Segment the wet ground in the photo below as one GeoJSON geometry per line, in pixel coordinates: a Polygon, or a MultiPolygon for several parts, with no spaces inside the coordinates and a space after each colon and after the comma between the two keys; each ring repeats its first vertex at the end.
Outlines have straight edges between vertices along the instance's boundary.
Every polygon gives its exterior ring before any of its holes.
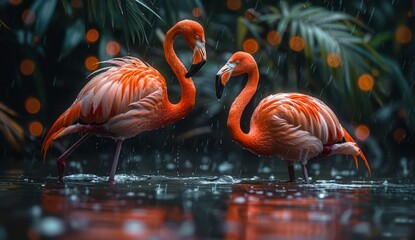
{"type": "Polygon", "coordinates": [[[291,183],[271,179],[239,179],[228,176],[181,178],[161,176],[116,175],[117,184],[113,186],[106,183],[105,178],[92,175],[68,175],[64,184],[56,184],[56,178],[38,178],[20,174],[12,173],[1,176],[0,183],[0,239],[181,239],[415,239],[415,182],[396,180],[355,181],[347,180],[315,180],[308,184],[300,183],[291,183]]]}

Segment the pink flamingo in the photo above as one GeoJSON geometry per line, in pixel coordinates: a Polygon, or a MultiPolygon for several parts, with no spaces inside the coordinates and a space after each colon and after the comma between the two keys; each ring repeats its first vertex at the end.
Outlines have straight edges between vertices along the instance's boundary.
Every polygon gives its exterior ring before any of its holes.
{"type": "Polygon", "coordinates": [[[316,159],[334,154],[352,155],[357,168],[358,164],[357,155],[362,158],[369,173],[371,173],[368,161],[357,144],[346,130],[342,127],[333,111],[319,99],[299,93],[278,93],[264,98],[255,109],[251,118],[249,133],[242,132],[240,125],[242,113],[257,90],[259,78],[259,71],[255,60],[250,54],[243,52],[236,52],[218,72],[216,76],[216,87],[217,97],[221,98],[223,90],[231,76],[236,76],[247,73],[248,77],[246,85],[230,108],[227,124],[232,139],[245,148],[258,155],[265,156],[277,156],[287,161],[290,181],[296,180],[292,163],[301,162],[304,179],[308,182],[307,163],[310,159],[316,159]]]}
{"type": "Polygon", "coordinates": [[[66,163],[65,159],[82,143],[91,135],[95,135],[113,138],[116,142],[116,149],[109,177],[109,183],[115,183],[114,177],[123,141],[146,131],[154,130],[175,122],[185,117],[194,105],[196,92],[194,84],[190,77],[200,69],[206,61],[205,40],[203,27],[196,22],[189,20],[184,20],[177,23],[167,32],[163,45],[166,59],[178,79],[182,93],[180,101],[176,104],[171,103],[168,98],[166,82],[162,75],[154,68],[139,59],[132,57],[117,58],[106,61],[110,66],[102,68],[92,73],[93,77],[80,92],[72,105],[63,113],[59,117],[51,127],[44,140],[42,147],[45,159],[47,152],[53,141],[68,134],[81,132],[85,133],[81,138],[57,159],[58,177],[62,182],[66,163]],[[173,41],[178,35],[182,36],[193,51],[193,60],[188,72],[177,56],[173,48],[173,41]]]}

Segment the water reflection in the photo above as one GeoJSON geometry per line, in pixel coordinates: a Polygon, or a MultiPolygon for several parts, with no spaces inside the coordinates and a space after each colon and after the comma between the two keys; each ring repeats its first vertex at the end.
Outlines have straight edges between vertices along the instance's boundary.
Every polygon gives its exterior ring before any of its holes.
{"type": "MultiPolygon", "coordinates": [[[[367,209],[360,204],[370,198],[370,190],[366,189],[360,190],[342,190],[338,191],[334,194],[325,190],[318,190],[310,189],[308,190],[295,184],[286,183],[282,184],[273,185],[265,189],[261,186],[253,185],[249,186],[245,185],[241,185],[235,186],[235,191],[231,194],[226,215],[226,220],[230,227],[226,235],[228,239],[347,239],[352,238],[350,232],[357,224],[361,224],[362,222],[359,216],[363,216],[367,214],[367,209]],[[344,196],[351,196],[345,200],[344,196]]],[[[363,232],[364,235],[368,236],[369,232],[363,232]]]]}
{"type": "Polygon", "coordinates": [[[56,180],[41,182],[25,177],[5,180],[0,178],[0,211],[0,237],[20,239],[24,238],[35,239],[119,239],[380,239],[413,239],[415,235],[415,183],[376,181],[318,181],[311,184],[291,183],[272,180],[251,179],[237,180],[229,176],[213,177],[178,178],[159,176],[135,177],[125,176],[126,179],[136,179],[111,186],[105,183],[105,179],[100,180],[74,177],[64,185],[55,185],[56,180]],[[13,226],[20,226],[19,231],[13,226]]]}
{"type": "MultiPolygon", "coordinates": [[[[91,236],[97,239],[150,239],[155,237],[163,239],[177,239],[194,235],[194,227],[191,213],[183,212],[183,208],[174,204],[174,201],[170,203],[158,200],[155,192],[144,191],[136,192],[137,189],[130,191],[124,191],[127,189],[95,188],[78,188],[67,190],[43,189],[41,199],[42,207],[47,215],[56,215],[63,219],[65,223],[65,234],[62,234],[62,238],[90,239],[91,236]],[[78,192],[83,190],[83,194],[78,192]]],[[[48,230],[39,233],[44,235],[48,235],[48,230]]]]}

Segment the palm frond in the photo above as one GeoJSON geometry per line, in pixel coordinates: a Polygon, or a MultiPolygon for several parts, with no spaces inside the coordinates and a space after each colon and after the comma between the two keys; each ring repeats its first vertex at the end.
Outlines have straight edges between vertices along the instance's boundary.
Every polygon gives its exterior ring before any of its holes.
{"type": "Polygon", "coordinates": [[[0,103],[0,131],[8,143],[16,150],[20,150],[22,144],[24,140],[24,131],[20,125],[15,121],[11,118],[17,116],[17,113],[2,103],[0,103]]]}
{"type": "MultiPolygon", "coordinates": [[[[308,4],[296,4],[290,7],[282,0],[279,10],[274,10],[269,13],[259,16],[254,23],[246,24],[247,28],[253,36],[263,43],[262,38],[257,28],[252,27],[252,25],[268,25],[270,29],[279,32],[283,39],[288,40],[295,36],[301,37],[304,41],[303,55],[306,60],[306,65],[298,66],[299,70],[302,66],[308,69],[317,64],[321,78],[310,75],[304,77],[310,81],[315,81],[319,89],[323,89],[334,80],[335,87],[333,88],[336,92],[332,96],[344,96],[343,102],[351,102],[355,112],[363,112],[369,116],[373,110],[372,104],[368,97],[382,105],[384,101],[389,101],[382,91],[382,83],[396,81],[393,76],[400,76],[396,83],[408,112],[415,112],[414,98],[408,91],[407,82],[402,73],[398,74],[399,69],[395,63],[387,60],[371,47],[367,41],[370,34],[367,27],[355,17],[342,12],[331,11],[325,8],[315,7],[308,4]],[[375,77],[375,85],[369,93],[361,91],[358,87],[359,76],[365,73],[370,73],[375,68],[382,73],[375,77]],[[329,54],[334,54],[340,57],[342,63],[337,66],[331,66],[328,60],[329,54]]],[[[280,56],[269,51],[270,58],[276,61],[275,56],[280,56]]],[[[287,47],[282,50],[288,50],[288,54],[295,54],[287,47]]],[[[415,123],[415,117],[409,116],[411,122],[415,123]]],[[[294,62],[290,65],[300,65],[294,62]]]]}
{"type": "Polygon", "coordinates": [[[147,35],[145,27],[147,25],[151,26],[151,22],[144,12],[145,11],[150,13],[158,19],[162,20],[160,16],[153,10],[142,0],[118,0],[114,1],[110,0],[87,0],[85,3],[87,22],[92,22],[94,19],[97,24],[105,25],[106,21],[110,21],[112,28],[119,26],[121,27],[125,37],[128,50],[129,48],[131,38],[133,43],[137,40],[141,43],[146,42],[148,43],[147,35]]]}

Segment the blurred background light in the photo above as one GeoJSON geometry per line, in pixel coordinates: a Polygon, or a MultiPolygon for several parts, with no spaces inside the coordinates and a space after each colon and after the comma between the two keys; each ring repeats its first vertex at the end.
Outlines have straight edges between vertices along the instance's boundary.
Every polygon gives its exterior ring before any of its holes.
{"type": "Polygon", "coordinates": [[[258,42],[255,39],[251,38],[247,38],[243,43],[243,50],[248,53],[253,54],[257,52],[259,48],[258,42]]]}
{"type": "Polygon", "coordinates": [[[282,38],[280,34],[276,31],[269,31],[267,35],[267,40],[268,44],[273,45],[277,45],[281,43],[282,38]]]}
{"type": "Polygon", "coordinates": [[[109,41],[106,45],[106,50],[107,54],[111,56],[115,56],[119,54],[120,50],[120,46],[118,42],[116,41],[109,41]]]}
{"type": "Polygon", "coordinates": [[[364,141],[368,138],[370,134],[370,130],[367,125],[363,124],[359,125],[358,125],[355,130],[355,134],[356,138],[360,140],[360,141],[364,141]]]}
{"type": "Polygon", "coordinates": [[[88,56],[85,60],[84,65],[85,63],[85,68],[90,71],[93,71],[97,69],[98,67],[98,63],[99,61],[97,57],[93,56],[88,56]]]}
{"type": "Polygon", "coordinates": [[[95,43],[99,38],[99,34],[98,30],[94,29],[89,29],[86,34],[86,41],[89,43],[95,43]]]}
{"type": "Polygon", "coordinates": [[[372,89],[374,85],[374,81],[373,77],[369,74],[365,73],[366,74],[361,75],[358,80],[358,87],[363,91],[368,91],[372,90],[372,89]]]}
{"type": "Polygon", "coordinates": [[[293,50],[298,52],[303,50],[304,46],[304,41],[301,37],[297,36],[294,36],[290,39],[289,44],[290,48],[293,50]]]}
{"type": "Polygon", "coordinates": [[[194,17],[200,17],[202,14],[202,12],[200,8],[199,7],[195,7],[194,9],[193,7],[192,14],[194,17]]]}
{"type": "Polygon", "coordinates": [[[20,67],[20,71],[24,76],[28,76],[32,74],[34,74],[33,73],[35,69],[35,65],[33,61],[29,59],[25,59],[21,61],[20,67]]]}
{"type": "Polygon", "coordinates": [[[29,130],[30,134],[36,137],[38,137],[42,135],[43,129],[43,125],[38,121],[33,121],[29,123],[29,130]]]}
{"type": "Polygon", "coordinates": [[[335,68],[339,67],[342,61],[342,60],[341,56],[335,53],[331,53],[329,54],[328,54],[327,58],[327,62],[330,67],[335,68]]]}
{"type": "Polygon", "coordinates": [[[226,3],[226,4],[228,8],[229,9],[235,11],[239,9],[240,9],[241,5],[241,0],[227,0],[226,3]]]}
{"type": "Polygon", "coordinates": [[[395,39],[398,43],[405,44],[409,43],[411,41],[412,37],[412,32],[410,28],[406,26],[400,26],[396,29],[395,34],[395,39]]]}
{"type": "Polygon", "coordinates": [[[28,97],[25,102],[25,107],[27,112],[31,114],[35,114],[39,112],[41,108],[41,104],[39,100],[40,99],[38,99],[34,97],[28,97]]]}

